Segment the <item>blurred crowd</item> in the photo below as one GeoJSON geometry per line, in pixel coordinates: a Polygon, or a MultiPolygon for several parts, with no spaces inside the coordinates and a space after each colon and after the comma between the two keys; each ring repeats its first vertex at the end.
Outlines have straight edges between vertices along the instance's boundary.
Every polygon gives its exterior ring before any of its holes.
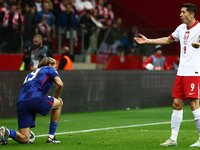
{"type": "Polygon", "coordinates": [[[139,32],[136,25],[133,25],[130,29],[122,28],[122,18],[115,18],[114,14],[115,10],[109,0],[0,0],[0,53],[20,53],[23,47],[28,47],[33,45],[33,39],[34,35],[38,33],[42,35],[44,45],[49,46],[52,52],[56,52],[57,47],[52,47],[52,43],[59,43],[53,41],[58,40],[58,27],[62,28],[66,34],[65,35],[65,39],[63,41],[65,44],[68,37],[72,35],[74,41],[73,43],[77,44],[78,38],[80,34],[84,40],[82,43],[83,47],[85,53],[95,54],[96,51],[103,42],[112,45],[112,53],[117,54],[122,50],[129,54],[135,54],[138,45],[133,41],[133,36],[139,36],[139,32]],[[76,29],[72,34],[68,32],[71,28],[76,29]],[[83,34],[79,33],[78,29],[84,29],[83,34]],[[108,32],[109,31],[108,37],[104,42],[103,40],[108,32]]]}
{"type": "MultiPolygon", "coordinates": [[[[167,65],[164,56],[159,52],[157,48],[152,48],[152,53],[148,54],[145,52],[151,52],[150,47],[143,48],[134,41],[133,37],[139,37],[139,30],[137,24],[134,24],[130,27],[123,27],[123,18],[115,17],[115,10],[110,0],[0,0],[0,53],[24,53],[23,61],[26,62],[25,68],[27,69],[31,66],[36,66],[39,60],[39,56],[46,57],[46,56],[51,57],[53,53],[60,53],[65,47],[69,47],[68,53],[73,55],[77,53],[76,51],[78,48],[78,54],[98,54],[97,53],[120,55],[152,55],[143,63],[143,69],[153,70],[152,68],[156,70],[168,70],[170,69],[177,68],[178,61],[171,65],[167,65]],[[57,44],[61,43],[60,48],[57,44]]],[[[64,66],[62,62],[60,66],[64,66]]],[[[161,52],[162,48],[159,49],[161,52]]]]}

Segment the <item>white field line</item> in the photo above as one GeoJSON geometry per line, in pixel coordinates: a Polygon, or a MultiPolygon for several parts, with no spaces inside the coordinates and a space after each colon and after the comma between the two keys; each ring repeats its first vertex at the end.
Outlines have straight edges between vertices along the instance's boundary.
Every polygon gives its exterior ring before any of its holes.
{"type": "MultiPolygon", "coordinates": [[[[89,132],[98,131],[109,130],[116,129],[131,128],[135,127],[150,126],[155,125],[170,124],[171,122],[171,121],[169,122],[163,122],[153,123],[145,124],[131,125],[125,126],[109,127],[103,128],[91,129],[85,130],[75,131],[63,132],[59,133],[55,133],[55,135],[71,134],[78,133],[82,133],[89,132]]],[[[48,134],[45,134],[41,135],[37,135],[34,137],[41,137],[48,136],[48,134]]],[[[193,121],[195,120],[184,120],[181,122],[188,122],[193,121]]]]}
{"type": "MultiPolygon", "coordinates": [[[[171,132],[171,130],[131,130],[129,131],[140,132],[171,132]]],[[[192,130],[188,131],[184,130],[180,130],[179,133],[181,132],[185,133],[189,133],[193,132],[198,133],[198,131],[196,130],[192,130]]]]}
{"type": "MultiPolygon", "coordinates": [[[[145,126],[160,125],[165,124],[169,124],[172,122],[162,122],[158,123],[152,123],[146,124],[130,125],[126,126],[110,127],[105,128],[91,129],[85,130],[75,131],[63,132],[59,133],[55,133],[55,135],[71,134],[78,133],[83,133],[87,132],[100,131],[106,130],[119,129],[127,128],[140,127],[145,126]]],[[[41,137],[48,136],[48,134],[44,134],[40,135],[36,135],[35,137],[41,137]]],[[[142,132],[146,132],[150,131],[151,133],[151,130],[138,130],[142,132]]],[[[184,120],[181,122],[188,122],[193,121],[195,120],[184,120]]],[[[8,140],[12,140],[10,137],[8,140]]],[[[167,131],[162,130],[165,132],[167,131]]],[[[168,132],[170,132],[169,130],[168,132]]]]}

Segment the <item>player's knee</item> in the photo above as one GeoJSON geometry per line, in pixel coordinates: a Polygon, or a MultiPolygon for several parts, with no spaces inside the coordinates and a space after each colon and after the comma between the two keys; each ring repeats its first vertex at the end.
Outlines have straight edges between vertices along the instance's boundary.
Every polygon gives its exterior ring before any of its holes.
{"type": "Polygon", "coordinates": [[[199,101],[195,100],[191,100],[191,98],[189,102],[191,110],[193,111],[197,109],[199,109],[199,101]]]}
{"type": "Polygon", "coordinates": [[[28,143],[30,139],[26,139],[24,142],[24,144],[28,143]]]}
{"type": "Polygon", "coordinates": [[[173,109],[177,110],[180,106],[179,104],[175,103],[173,103],[172,107],[173,105],[173,109]]]}
{"type": "Polygon", "coordinates": [[[60,107],[64,106],[63,105],[63,101],[61,99],[60,103],[60,107]]]}
{"type": "Polygon", "coordinates": [[[30,136],[24,136],[24,138],[19,141],[19,143],[24,144],[28,143],[30,139],[30,136]]]}
{"type": "Polygon", "coordinates": [[[62,108],[63,104],[63,103],[62,99],[54,99],[54,103],[51,109],[57,109],[62,108]]]}
{"type": "Polygon", "coordinates": [[[173,105],[173,109],[178,110],[182,110],[183,104],[176,101],[174,101],[172,107],[173,105]]]}
{"type": "Polygon", "coordinates": [[[59,100],[58,104],[58,108],[63,106],[63,101],[61,100],[59,100]]]}

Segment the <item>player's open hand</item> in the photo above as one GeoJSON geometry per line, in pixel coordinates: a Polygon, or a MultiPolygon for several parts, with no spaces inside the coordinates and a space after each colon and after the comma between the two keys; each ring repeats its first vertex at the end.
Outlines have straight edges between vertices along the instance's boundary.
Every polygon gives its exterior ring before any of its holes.
{"type": "Polygon", "coordinates": [[[142,37],[140,38],[134,37],[134,38],[138,44],[146,44],[148,40],[144,35],[140,34],[138,34],[142,37]]]}
{"type": "Polygon", "coordinates": [[[200,43],[192,43],[192,46],[195,48],[199,48],[200,47],[200,43]]]}

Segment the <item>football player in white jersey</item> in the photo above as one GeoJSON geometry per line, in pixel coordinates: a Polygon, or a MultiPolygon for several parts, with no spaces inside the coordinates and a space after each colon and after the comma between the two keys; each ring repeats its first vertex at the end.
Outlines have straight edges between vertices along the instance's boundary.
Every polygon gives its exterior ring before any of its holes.
{"type": "Polygon", "coordinates": [[[200,110],[199,105],[200,73],[200,60],[199,62],[200,54],[200,24],[196,18],[197,9],[195,5],[190,3],[182,3],[181,6],[180,18],[182,22],[170,36],[160,38],[150,39],[141,34],[141,38],[133,38],[140,44],[158,44],[163,45],[170,44],[179,40],[181,49],[180,52],[180,62],[176,78],[173,89],[172,97],[174,98],[173,103],[173,112],[171,118],[171,135],[170,139],[166,140],[167,141],[159,145],[163,146],[177,146],[177,139],[180,125],[182,121],[183,115],[183,107],[185,100],[189,100],[189,103],[193,114],[196,127],[199,133],[199,139],[193,144],[189,147],[200,147],[200,110]]]}

